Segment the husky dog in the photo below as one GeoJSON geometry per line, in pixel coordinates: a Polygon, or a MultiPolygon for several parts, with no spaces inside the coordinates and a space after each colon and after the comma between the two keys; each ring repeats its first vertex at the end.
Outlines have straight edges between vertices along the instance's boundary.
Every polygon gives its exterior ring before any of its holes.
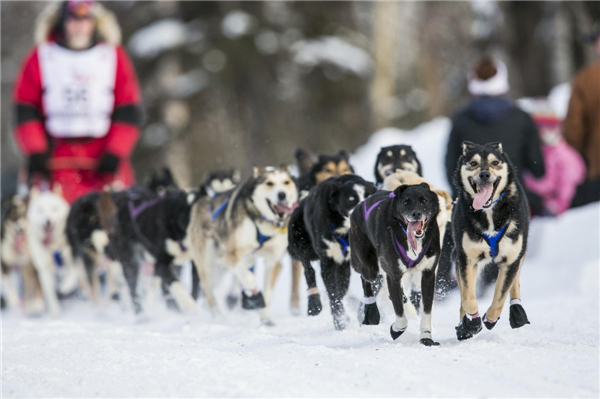
{"type": "Polygon", "coordinates": [[[318,315],[322,309],[320,297],[316,285],[315,272],[311,265],[311,261],[320,260],[322,277],[327,289],[335,328],[344,329],[348,322],[342,302],[349,286],[350,272],[350,248],[348,244],[349,225],[349,217],[356,205],[375,192],[374,185],[355,175],[347,175],[335,178],[330,178],[314,187],[294,212],[290,220],[289,239],[289,251],[291,256],[303,264],[309,291],[308,315],[318,315]]]}
{"type": "Polygon", "coordinates": [[[394,146],[382,147],[377,157],[374,170],[377,185],[381,185],[386,177],[394,173],[398,169],[416,173],[421,177],[423,174],[421,164],[411,146],[407,145],[392,145],[394,146]]]}
{"type": "Polygon", "coordinates": [[[483,146],[466,141],[462,143],[462,154],[459,159],[455,175],[455,185],[459,194],[453,217],[452,225],[456,259],[456,273],[461,294],[460,323],[456,328],[457,338],[463,340],[470,338],[481,331],[483,322],[487,329],[492,329],[498,320],[510,290],[510,324],[512,328],[518,328],[530,323],[521,304],[519,278],[520,270],[526,251],[529,223],[528,203],[522,187],[508,156],[504,153],[501,143],[490,143],[483,146]],[[475,286],[478,269],[492,263],[499,268],[492,304],[481,318],[478,312],[478,305],[475,294],[475,286]]]}
{"type": "Polygon", "coordinates": [[[37,187],[31,188],[27,217],[28,230],[27,241],[32,262],[37,272],[46,304],[51,314],[60,315],[60,308],[57,293],[55,279],[57,275],[59,280],[58,291],[62,294],[67,294],[76,289],[82,273],[73,261],[71,249],[68,244],[65,227],[69,211],[69,206],[62,196],[62,189],[56,183],[52,191],[39,191],[37,187]]]}
{"type": "Polygon", "coordinates": [[[210,172],[203,183],[200,188],[199,195],[205,195],[211,197],[213,197],[218,194],[232,190],[240,183],[240,178],[241,178],[239,170],[232,169],[230,170],[219,170],[210,172]]]}
{"type": "Polygon", "coordinates": [[[295,155],[296,160],[300,173],[298,180],[298,187],[301,199],[305,197],[310,189],[319,183],[331,177],[335,177],[355,173],[352,167],[349,163],[349,157],[347,152],[343,150],[336,154],[332,155],[323,154],[316,156],[302,149],[297,149],[295,155]]]}
{"type": "Polygon", "coordinates": [[[439,228],[436,219],[439,212],[439,203],[437,195],[429,189],[427,182],[416,185],[401,185],[392,192],[380,191],[359,205],[351,217],[350,244],[352,248],[351,257],[351,265],[362,277],[365,304],[363,324],[370,325],[379,325],[380,317],[371,284],[376,280],[380,266],[386,274],[388,288],[396,316],[396,321],[390,327],[390,335],[395,341],[406,329],[408,324],[403,305],[402,281],[403,275],[418,274],[421,278],[423,308],[420,341],[425,346],[440,345],[432,340],[431,313],[434,295],[435,273],[440,254],[439,228]]]}
{"type": "Polygon", "coordinates": [[[269,167],[265,169],[254,168],[252,176],[233,190],[225,193],[219,194],[213,198],[207,197],[200,198],[193,207],[189,230],[194,262],[198,272],[207,303],[212,310],[216,310],[216,304],[212,288],[212,278],[216,264],[226,266],[232,270],[243,287],[242,298],[242,308],[253,309],[261,308],[261,318],[264,323],[270,324],[268,308],[274,279],[272,277],[275,266],[287,249],[287,227],[289,216],[297,203],[298,195],[296,186],[287,167],[269,167]],[[263,257],[265,265],[264,297],[258,289],[255,276],[250,270],[258,257],[263,257]]]}
{"type": "Polygon", "coordinates": [[[45,306],[37,274],[32,264],[27,243],[27,222],[26,218],[27,206],[26,200],[19,196],[11,196],[2,203],[1,250],[2,283],[1,287],[2,297],[9,308],[15,308],[19,306],[19,291],[14,276],[18,271],[22,274],[25,315],[33,315],[43,312],[45,306]]]}

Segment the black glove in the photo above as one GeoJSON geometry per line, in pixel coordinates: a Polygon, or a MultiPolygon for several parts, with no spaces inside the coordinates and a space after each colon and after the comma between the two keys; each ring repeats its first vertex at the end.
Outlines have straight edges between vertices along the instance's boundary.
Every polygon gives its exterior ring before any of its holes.
{"type": "Polygon", "coordinates": [[[120,159],[116,156],[109,153],[105,153],[101,158],[97,168],[97,171],[101,173],[115,173],[119,165],[120,159]]]}
{"type": "Polygon", "coordinates": [[[45,177],[49,177],[49,172],[47,164],[49,157],[49,153],[36,153],[38,154],[33,154],[29,157],[28,162],[28,170],[30,175],[35,174],[40,174],[45,177]]]}

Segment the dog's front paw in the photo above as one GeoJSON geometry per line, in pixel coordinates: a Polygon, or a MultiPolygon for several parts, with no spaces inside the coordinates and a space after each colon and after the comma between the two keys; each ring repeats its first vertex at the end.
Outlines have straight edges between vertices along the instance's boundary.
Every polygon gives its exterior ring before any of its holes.
{"type": "Polygon", "coordinates": [[[467,316],[467,315],[463,316],[461,323],[455,327],[458,340],[465,340],[471,338],[482,330],[482,325],[481,318],[477,312],[476,314],[467,316]]]}
{"type": "Polygon", "coordinates": [[[515,300],[511,300],[509,320],[510,324],[513,329],[522,327],[526,324],[530,324],[525,311],[520,302],[516,303],[511,303],[515,300]]]}
{"type": "Polygon", "coordinates": [[[315,316],[319,314],[321,312],[322,308],[322,304],[320,299],[320,295],[318,293],[316,294],[312,294],[308,296],[308,315],[311,316],[315,316]]]}
{"type": "Polygon", "coordinates": [[[440,346],[439,342],[436,342],[434,341],[430,338],[422,338],[421,340],[420,338],[420,343],[425,346],[440,346]]]}
{"type": "Polygon", "coordinates": [[[406,327],[400,330],[401,331],[396,331],[394,328],[394,324],[392,324],[390,328],[390,334],[393,339],[394,340],[395,340],[401,336],[406,330],[406,327]]]}
{"type": "Polygon", "coordinates": [[[500,319],[500,317],[499,317],[494,321],[488,320],[486,314],[484,314],[483,321],[483,323],[488,330],[492,330],[500,319]]]}
{"type": "Polygon", "coordinates": [[[364,325],[378,325],[380,321],[380,314],[376,303],[371,303],[373,304],[368,304],[364,305],[364,317],[362,323],[364,325]]]}
{"type": "Polygon", "coordinates": [[[337,330],[342,330],[346,328],[349,323],[349,317],[344,313],[340,313],[342,314],[334,314],[333,317],[334,328],[337,330]]]}
{"type": "Polygon", "coordinates": [[[265,301],[261,291],[253,294],[249,296],[242,290],[242,308],[248,310],[261,309],[265,307],[265,301]]]}

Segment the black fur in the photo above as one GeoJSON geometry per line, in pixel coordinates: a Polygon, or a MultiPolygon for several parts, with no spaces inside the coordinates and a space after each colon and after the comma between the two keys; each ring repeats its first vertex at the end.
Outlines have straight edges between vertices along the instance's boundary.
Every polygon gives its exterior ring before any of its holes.
{"type": "MultiPolygon", "coordinates": [[[[332,231],[344,226],[344,221],[358,203],[359,198],[354,188],[355,184],[364,187],[366,197],[376,192],[374,185],[355,175],[346,175],[328,179],[314,187],[306,198],[299,205],[291,216],[288,235],[289,245],[288,249],[291,256],[303,264],[306,278],[309,289],[316,287],[316,279],[315,272],[310,263],[315,260],[321,260],[321,274],[326,287],[336,328],[340,329],[345,327],[346,321],[342,300],[348,290],[350,275],[350,266],[348,256],[339,264],[327,254],[328,247],[323,240],[338,244],[342,248],[339,239],[348,240],[348,234],[339,234],[332,231]]],[[[317,315],[321,309],[320,299],[317,294],[309,296],[309,315],[317,315]]]]}
{"type": "Polygon", "coordinates": [[[411,146],[407,145],[395,145],[381,148],[376,160],[374,173],[376,180],[376,184],[382,183],[386,176],[383,176],[379,171],[379,165],[384,166],[391,165],[390,173],[394,173],[396,169],[405,169],[403,165],[405,163],[411,163],[416,160],[417,168],[416,172],[419,176],[423,176],[422,168],[421,164],[411,146]],[[401,155],[401,150],[405,150],[405,154],[401,155]],[[387,154],[391,152],[391,157],[387,154]]]}
{"type": "MultiPolygon", "coordinates": [[[[409,266],[400,254],[394,239],[407,251],[411,251],[405,231],[407,231],[407,218],[425,219],[424,231],[421,240],[425,252],[420,262],[411,267],[417,267],[425,259],[434,258],[433,267],[422,272],[422,296],[424,313],[430,315],[434,296],[435,272],[440,254],[439,229],[435,218],[439,212],[439,204],[436,194],[430,190],[427,184],[423,183],[419,185],[404,185],[397,188],[390,198],[390,191],[379,191],[357,207],[351,217],[350,244],[352,248],[351,255],[352,266],[362,277],[364,295],[369,298],[374,296],[371,284],[378,277],[380,265],[387,275],[387,283],[395,312],[398,317],[404,317],[402,286],[401,281],[403,272],[398,263],[399,259],[405,266],[409,266]],[[374,208],[373,207],[366,220],[364,208],[371,209],[378,201],[382,201],[374,208]]],[[[391,335],[395,340],[402,332],[391,329],[391,335]]],[[[370,322],[366,316],[363,324],[376,324],[370,322]]],[[[428,345],[429,341],[421,343],[428,345]]]]}
{"type": "Polygon", "coordinates": [[[212,191],[211,185],[214,181],[218,181],[222,182],[226,180],[230,180],[234,185],[240,184],[240,177],[238,172],[234,168],[229,170],[218,170],[210,172],[200,187],[199,194],[201,196],[214,195],[220,193],[213,193],[212,191]]]}
{"type": "Polygon", "coordinates": [[[154,171],[147,185],[149,189],[155,192],[161,192],[173,190],[177,190],[178,187],[175,181],[169,168],[165,167],[159,172],[154,171]]]}
{"type": "Polygon", "coordinates": [[[113,224],[110,228],[100,223],[99,204],[101,193],[92,193],[82,197],[73,204],[67,220],[67,236],[75,258],[82,257],[88,271],[93,269],[93,260],[89,255],[89,251],[94,251],[90,238],[94,230],[106,230],[110,240],[105,252],[108,257],[121,263],[125,277],[130,290],[136,313],[142,312],[142,308],[136,289],[142,251],[147,251],[155,258],[154,274],[162,278],[163,289],[167,291],[172,283],[179,279],[174,269],[173,256],[167,252],[166,241],[168,239],[181,243],[185,238],[190,218],[191,205],[188,201],[189,194],[183,191],[171,191],[162,196],[144,187],[133,187],[123,191],[108,194],[116,207],[113,224]],[[134,218],[129,206],[138,206],[149,201],[157,201],[134,218]]]}

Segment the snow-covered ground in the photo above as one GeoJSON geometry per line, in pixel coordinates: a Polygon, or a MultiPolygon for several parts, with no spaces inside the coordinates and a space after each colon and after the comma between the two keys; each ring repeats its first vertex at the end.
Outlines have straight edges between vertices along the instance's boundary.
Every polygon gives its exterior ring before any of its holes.
{"type": "MultiPolygon", "coordinates": [[[[327,306],[318,317],[306,317],[306,293],[302,290],[303,315],[293,317],[289,311],[290,266],[287,260],[275,288],[272,312],[275,327],[261,327],[257,313],[236,310],[212,317],[201,300],[195,315],[185,316],[168,311],[160,302],[145,321],[140,321],[111,304],[99,311],[88,303],[76,300],[64,303],[64,314],[59,318],[27,319],[16,313],[4,313],[2,319],[2,397],[259,397],[368,397],[391,396],[414,397],[432,396],[455,397],[599,397],[599,334],[600,203],[570,211],[556,219],[537,219],[532,222],[529,251],[521,275],[522,300],[532,324],[513,331],[508,324],[508,306],[504,309],[498,326],[492,331],[484,330],[472,340],[458,343],[454,328],[458,321],[459,298],[455,292],[433,307],[433,337],[441,343],[441,347],[427,348],[418,343],[419,319],[410,320],[408,331],[395,343],[389,335],[389,327],[394,320],[393,309],[388,298],[378,298],[383,322],[378,326],[360,327],[355,317],[357,305],[348,300],[347,308],[353,323],[344,331],[335,331],[327,306]]],[[[420,134],[388,129],[379,132],[351,158],[359,173],[372,180],[373,163],[380,146],[401,143],[411,143],[422,160],[425,176],[441,188],[447,187],[442,166],[449,125],[448,119],[440,118],[417,128],[420,134]]],[[[361,297],[360,281],[353,274],[350,296],[361,297]]],[[[491,299],[489,294],[480,299],[480,310],[485,311],[491,299]]],[[[325,290],[319,280],[322,298],[326,302],[325,290]]]]}

